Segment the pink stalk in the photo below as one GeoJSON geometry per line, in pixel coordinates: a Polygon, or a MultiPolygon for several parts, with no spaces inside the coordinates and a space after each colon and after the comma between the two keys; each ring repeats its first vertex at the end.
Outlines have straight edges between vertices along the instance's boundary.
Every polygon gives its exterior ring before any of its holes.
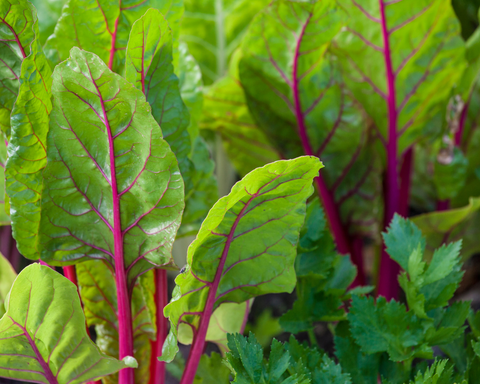
{"type": "Polygon", "coordinates": [[[234,234],[239,221],[242,217],[253,199],[257,196],[257,193],[252,195],[252,196],[242,209],[235,221],[229,233],[221,256],[219,265],[212,283],[207,283],[209,290],[204,310],[200,315],[201,317],[198,329],[196,333],[182,378],[179,384],[192,384],[194,380],[198,365],[206,344],[206,336],[210,320],[216,300],[216,296],[229,251],[230,246],[233,240],[234,234]]]}
{"type": "Polygon", "coordinates": [[[450,209],[450,200],[448,199],[446,200],[438,200],[437,202],[436,211],[445,211],[450,209]]]}
{"type": "MultiPolygon", "coordinates": [[[[126,271],[124,261],[123,234],[121,226],[120,196],[118,192],[115,161],[114,142],[110,125],[106,110],[104,101],[98,88],[97,84],[93,81],[95,87],[101,103],[104,124],[105,124],[108,137],[112,195],[113,215],[114,222],[113,229],[114,244],[115,266],[115,276],[117,292],[119,340],[119,358],[122,359],[127,356],[134,356],[131,304],[131,297],[128,289],[126,271]]],[[[134,368],[124,368],[119,373],[119,380],[118,384],[134,384],[134,368]]]]}
{"type": "Polygon", "coordinates": [[[362,286],[366,285],[366,281],[364,268],[363,263],[363,241],[361,237],[355,236],[352,242],[352,249],[351,258],[353,263],[357,268],[357,274],[350,288],[354,288],[358,286],[362,286]]]}
{"type": "MultiPolygon", "coordinates": [[[[331,192],[320,174],[315,180],[318,188],[318,192],[321,198],[329,225],[337,246],[338,251],[342,254],[350,254],[353,262],[357,265],[358,271],[357,280],[361,281],[365,281],[362,263],[358,264],[356,262],[363,259],[361,255],[361,250],[359,255],[353,256],[352,248],[346,232],[343,225],[334,199],[331,192]]],[[[305,154],[311,156],[315,156],[309,140],[300,98],[298,71],[298,61],[300,54],[300,43],[305,31],[308,21],[307,19],[297,40],[292,71],[292,88],[294,100],[295,113],[297,122],[298,130],[302,145],[305,154]]]]}
{"type": "Polygon", "coordinates": [[[168,282],[166,270],[160,269],[155,269],[155,276],[156,289],[155,294],[155,301],[157,309],[157,315],[156,322],[157,330],[156,341],[151,343],[152,349],[152,353],[150,365],[150,377],[149,384],[165,384],[165,362],[160,362],[157,357],[162,355],[162,349],[168,333],[168,321],[163,314],[163,309],[168,303],[168,282]]]}
{"type": "MultiPolygon", "coordinates": [[[[400,199],[398,167],[398,139],[397,135],[398,113],[396,105],[395,80],[395,75],[393,70],[388,30],[383,0],[379,0],[379,5],[381,18],[382,34],[384,46],[383,50],[386,72],[387,87],[388,129],[387,156],[387,166],[385,186],[385,201],[384,224],[386,228],[393,218],[394,214],[399,211],[400,206],[399,197],[400,199]]],[[[378,287],[378,295],[382,295],[388,300],[397,298],[398,294],[398,288],[397,275],[399,270],[397,265],[383,249],[380,262],[380,271],[378,287]]]]}

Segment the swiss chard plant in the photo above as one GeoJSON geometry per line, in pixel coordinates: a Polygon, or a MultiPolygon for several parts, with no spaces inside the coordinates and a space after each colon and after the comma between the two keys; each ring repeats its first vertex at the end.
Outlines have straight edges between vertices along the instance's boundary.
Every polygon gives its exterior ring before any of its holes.
{"type": "Polygon", "coordinates": [[[462,263],[480,250],[477,231],[480,218],[480,161],[477,153],[479,105],[480,31],[471,31],[472,13],[447,0],[275,0],[271,1],[217,0],[125,0],[118,2],[79,0],[0,0],[0,205],[1,242],[10,240],[9,225],[22,259],[20,267],[7,252],[0,256],[0,379],[50,384],[276,383],[282,384],[359,383],[477,383],[480,378],[480,318],[468,301],[457,301],[455,294],[463,279],[462,263]],[[290,298],[281,308],[260,308],[262,296],[290,298]],[[236,171],[234,184],[224,180],[229,160],[236,171]],[[181,242],[190,244],[186,255],[178,251],[181,242]],[[218,200],[217,177],[222,197],[218,200]]]}

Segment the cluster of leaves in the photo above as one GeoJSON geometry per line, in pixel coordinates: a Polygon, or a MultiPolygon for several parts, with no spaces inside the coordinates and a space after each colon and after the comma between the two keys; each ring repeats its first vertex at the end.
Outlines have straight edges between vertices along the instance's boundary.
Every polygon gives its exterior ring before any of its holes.
{"type": "MultiPolygon", "coordinates": [[[[52,384],[84,383],[102,378],[105,384],[161,383],[165,365],[177,356],[178,342],[191,345],[189,359],[180,370],[181,383],[369,383],[474,383],[480,376],[480,315],[471,311],[469,302],[450,302],[462,278],[459,239],[464,236],[463,259],[479,250],[475,224],[480,218],[480,161],[474,150],[480,136],[477,125],[480,96],[478,84],[480,30],[473,33],[465,45],[450,0],[391,1],[319,0],[232,1],[126,0],[114,4],[81,0],[0,0],[0,151],[2,202],[0,224],[10,224],[21,254],[38,262],[17,274],[3,257],[0,262],[0,377],[52,384]],[[295,291],[297,300],[268,333],[242,337],[254,298],[261,295],[295,291]],[[208,131],[217,133],[242,179],[218,202],[214,165],[201,132],[208,138],[208,131]],[[370,296],[362,256],[364,237],[386,250],[381,258],[378,291],[387,298],[370,296]],[[166,270],[178,270],[171,253],[174,240],[185,235],[197,235],[188,250],[186,267],[178,275],[172,298],[168,304],[166,270]],[[316,346],[315,326],[326,321],[334,334],[335,357],[316,346]],[[310,348],[292,336],[287,343],[273,341],[268,353],[263,348],[280,328],[293,335],[308,333],[310,348]],[[393,214],[407,215],[411,194],[413,208],[444,211],[427,213],[409,221],[393,214]],[[406,302],[395,301],[396,271],[402,268],[398,281],[406,302]],[[215,343],[223,354],[203,355],[207,341],[215,343]],[[86,327],[96,327],[95,343],[90,340],[86,327]],[[48,266],[64,268],[65,278],[48,266]]],[[[463,17],[463,36],[471,35],[463,17]]]]}

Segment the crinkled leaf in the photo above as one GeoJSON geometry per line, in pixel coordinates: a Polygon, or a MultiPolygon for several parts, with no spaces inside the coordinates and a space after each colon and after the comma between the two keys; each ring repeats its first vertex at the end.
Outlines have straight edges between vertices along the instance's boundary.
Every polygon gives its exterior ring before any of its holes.
{"type": "Polygon", "coordinates": [[[427,260],[432,258],[433,250],[446,243],[462,240],[462,259],[465,260],[480,250],[478,239],[478,231],[477,229],[480,224],[480,198],[470,198],[470,203],[466,206],[445,211],[433,212],[415,216],[411,220],[422,232],[426,239],[427,246],[426,249],[426,256],[427,260]]]}
{"type": "Polygon", "coordinates": [[[0,253],[0,319],[4,315],[5,311],[4,302],[12,286],[17,275],[15,271],[9,261],[0,253]]]}
{"type": "MultiPolygon", "coordinates": [[[[215,343],[223,354],[228,351],[227,342],[227,334],[241,333],[246,321],[252,304],[248,301],[240,304],[234,303],[225,303],[219,306],[213,313],[209,325],[206,337],[207,341],[215,343]]],[[[180,324],[177,337],[179,342],[183,344],[192,344],[193,338],[192,328],[185,324],[180,324]]]]}
{"type": "Polygon", "coordinates": [[[459,80],[466,63],[464,58],[465,48],[460,33],[460,26],[449,0],[420,0],[415,2],[395,1],[373,1],[339,0],[350,16],[350,23],[335,39],[336,52],[347,74],[346,79],[347,84],[372,118],[382,136],[387,140],[389,125],[395,129],[398,135],[398,149],[401,153],[422,135],[439,132],[444,116],[444,107],[453,86],[459,80]],[[396,100],[396,114],[389,117],[387,111],[387,100],[396,100]],[[387,72],[385,61],[386,57],[391,61],[392,73],[387,72]],[[394,83],[389,91],[387,84],[390,79],[394,83]],[[388,38],[389,48],[383,42],[388,38]],[[386,24],[385,36],[381,31],[386,24]]]}
{"type": "Polygon", "coordinates": [[[181,39],[188,44],[189,49],[200,65],[206,84],[210,84],[225,75],[231,55],[239,45],[244,33],[252,19],[260,10],[268,4],[269,0],[258,0],[254,1],[242,0],[209,0],[203,1],[185,0],[185,14],[182,21],[181,32],[181,39]]]}
{"type": "Polygon", "coordinates": [[[327,53],[330,42],[346,22],[345,11],[333,0],[306,2],[280,0],[274,2],[257,16],[252,22],[241,46],[243,57],[239,64],[239,73],[249,109],[256,122],[279,154],[284,158],[291,158],[303,154],[315,155],[325,160],[326,169],[322,174],[329,194],[337,207],[347,231],[368,232],[375,236],[381,215],[379,200],[380,185],[378,177],[379,165],[375,149],[371,146],[374,138],[360,106],[345,87],[336,58],[327,53]]]}
{"type": "Polygon", "coordinates": [[[7,305],[7,312],[0,321],[0,376],[47,384],[79,384],[112,374],[127,366],[114,358],[103,355],[89,338],[86,331],[84,317],[75,285],[48,267],[32,264],[20,273],[12,288],[7,305]]]}
{"type": "Polygon", "coordinates": [[[34,28],[37,20],[36,10],[27,0],[5,0],[0,3],[0,129],[10,137],[10,117],[19,89],[19,79],[21,75],[21,63],[30,53],[30,45],[36,37],[36,31],[38,27],[34,28]]]}
{"type": "MultiPolygon", "coordinates": [[[[96,343],[102,352],[110,356],[115,357],[119,355],[118,340],[117,296],[114,272],[103,260],[93,260],[77,264],[76,269],[86,319],[88,327],[95,326],[97,336],[96,343]]],[[[154,293],[147,289],[149,284],[153,283],[153,273],[149,272],[138,279],[133,289],[131,304],[132,308],[132,321],[135,355],[139,367],[134,373],[139,382],[149,377],[150,353],[150,339],[155,339],[156,330],[155,323],[155,313],[151,313],[148,301],[153,300],[154,293]]],[[[115,383],[116,375],[104,379],[106,383],[115,383]]]]}
{"type": "Polygon", "coordinates": [[[242,56],[241,51],[237,50],[232,57],[227,75],[217,81],[206,90],[202,123],[201,128],[212,130],[220,134],[227,154],[238,172],[243,176],[252,170],[265,164],[280,159],[279,155],[271,145],[265,135],[259,128],[251,116],[247,106],[243,88],[240,82],[238,71],[238,63],[242,56]]]}
{"type": "Polygon", "coordinates": [[[172,325],[162,359],[171,360],[177,351],[175,336],[181,321],[196,329],[203,316],[211,316],[212,311],[224,301],[240,303],[258,295],[280,292],[291,292],[295,284],[294,262],[299,233],[304,220],[306,199],[313,193],[312,182],[322,164],[316,157],[302,157],[292,160],[275,162],[251,172],[233,187],[231,193],[218,201],[210,211],[195,240],[188,249],[188,264],[185,272],[177,276],[175,289],[172,301],[165,309],[165,315],[169,317],[172,325]]]}
{"type": "Polygon", "coordinates": [[[112,265],[119,262],[125,266],[130,292],[135,278],[156,265],[167,266],[172,263],[171,249],[183,210],[183,184],[175,157],[166,141],[162,139],[162,132],[150,113],[150,107],[141,92],[118,75],[114,73],[95,55],[73,47],[70,58],[55,68],[53,90],[55,102],[48,139],[48,164],[44,172],[44,190],[42,200],[41,242],[43,259],[49,263],[60,264],[72,263],[90,258],[103,259],[112,265]]]}
{"type": "Polygon", "coordinates": [[[19,93],[11,115],[11,135],[8,148],[8,158],[5,169],[6,185],[6,192],[9,198],[13,235],[16,240],[18,249],[23,256],[36,260],[40,257],[38,247],[38,238],[40,219],[42,184],[42,173],[46,165],[46,139],[49,128],[49,116],[52,109],[51,94],[52,73],[45,56],[39,45],[38,26],[36,22],[33,26],[36,36],[30,47],[30,55],[23,60],[21,71],[19,93]]]}
{"type": "Polygon", "coordinates": [[[53,63],[57,64],[67,59],[73,46],[97,54],[113,71],[123,74],[125,66],[125,52],[132,24],[150,8],[158,9],[165,16],[174,32],[175,41],[178,41],[180,19],[183,13],[183,5],[181,0],[126,0],[113,2],[106,0],[95,1],[89,0],[69,0],[64,8],[55,28],[54,33],[48,40],[45,46],[46,54],[53,63]]]}

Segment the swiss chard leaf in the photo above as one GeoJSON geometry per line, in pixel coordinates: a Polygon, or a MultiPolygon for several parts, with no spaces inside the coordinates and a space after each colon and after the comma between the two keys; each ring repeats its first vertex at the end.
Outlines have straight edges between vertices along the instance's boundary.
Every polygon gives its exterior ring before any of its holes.
{"type": "MultiPolygon", "coordinates": [[[[150,9],[132,27],[126,55],[126,79],[143,92],[152,109],[153,116],[161,127],[164,137],[176,155],[185,185],[186,210],[183,224],[192,227],[205,217],[208,207],[199,205],[198,196],[193,202],[189,202],[190,198],[203,188],[207,193],[205,205],[211,202],[208,195],[209,189],[215,190],[216,186],[212,179],[208,151],[204,150],[201,140],[198,136],[198,127],[191,127],[189,111],[182,99],[179,81],[174,72],[172,50],[172,35],[166,19],[158,10],[150,9]]],[[[180,59],[186,60],[183,54],[180,59]]]]}
{"type": "Polygon", "coordinates": [[[31,29],[35,32],[35,38],[30,46],[30,54],[22,61],[19,92],[11,116],[11,135],[8,148],[8,158],[5,169],[6,185],[6,192],[9,198],[13,235],[17,242],[17,246],[21,254],[28,258],[39,259],[39,252],[37,247],[40,217],[40,204],[42,189],[42,173],[46,163],[46,138],[49,128],[49,116],[52,109],[51,96],[51,71],[44,54],[39,44],[38,26],[36,22],[31,29]]]}
{"type": "Polygon", "coordinates": [[[339,0],[350,16],[350,23],[336,38],[335,43],[339,57],[347,73],[346,82],[373,120],[384,138],[390,140],[389,126],[395,129],[398,136],[398,149],[401,153],[422,135],[437,132],[443,118],[443,108],[453,86],[459,79],[465,66],[464,54],[465,50],[460,33],[460,27],[449,0],[421,0],[412,4],[404,1],[369,1],[360,3],[355,0],[339,0]],[[394,100],[395,115],[387,113],[388,102],[394,100]]]}
{"type": "Polygon", "coordinates": [[[36,12],[33,6],[26,0],[5,0],[0,5],[0,110],[0,129],[10,137],[10,117],[19,89],[19,80],[21,73],[21,63],[30,53],[30,45],[36,37],[34,26],[37,20],[36,12]]]}
{"type": "Polygon", "coordinates": [[[125,367],[125,363],[101,354],[86,333],[85,322],[76,287],[65,278],[48,267],[33,264],[23,270],[15,281],[9,296],[6,313],[0,321],[0,376],[3,377],[48,384],[81,384],[114,373],[125,367]]]}
{"type": "Polygon", "coordinates": [[[111,2],[104,0],[97,2],[91,2],[87,0],[69,0],[64,8],[55,28],[54,34],[49,38],[45,46],[46,53],[51,61],[55,64],[68,59],[71,48],[76,47],[95,53],[114,71],[123,74],[125,66],[125,52],[132,24],[150,8],[155,8],[164,14],[177,37],[179,32],[179,22],[183,12],[182,0],[125,0],[118,2],[111,2]]]}
{"type": "Polygon", "coordinates": [[[181,27],[181,39],[188,44],[189,49],[200,65],[206,84],[210,84],[225,75],[231,55],[239,45],[242,37],[252,19],[269,1],[265,0],[250,1],[246,0],[235,1],[227,0],[209,0],[203,1],[185,0],[185,13],[181,27]]]}
{"type": "Polygon", "coordinates": [[[334,236],[341,253],[351,253],[350,247],[343,244],[347,232],[375,232],[375,226],[380,219],[379,199],[376,198],[380,189],[377,170],[379,166],[373,148],[365,151],[373,140],[364,113],[345,86],[336,59],[326,52],[331,41],[346,22],[345,11],[334,1],[301,2],[285,0],[274,1],[252,21],[241,47],[243,55],[239,65],[240,77],[251,114],[276,150],[283,158],[292,158],[301,154],[316,155],[325,160],[326,168],[318,182],[330,222],[337,222],[331,227],[342,226],[342,234],[334,229],[334,236]]]}
{"type": "Polygon", "coordinates": [[[171,249],[183,210],[183,184],[175,157],[168,145],[162,138],[162,132],[150,113],[150,108],[142,93],[112,71],[95,55],[73,47],[70,58],[55,68],[53,92],[55,103],[48,140],[48,164],[44,172],[44,189],[42,201],[41,242],[43,260],[55,264],[67,264],[90,258],[103,259],[112,265],[125,270],[130,291],[137,276],[151,269],[152,265],[167,266],[172,263],[171,249]]]}
{"type": "Polygon", "coordinates": [[[170,319],[172,327],[161,359],[171,360],[177,351],[176,336],[180,324],[184,323],[196,331],[194,349],[205,343],[205,337],[212,312],[224,301],[240,303],[256,296],[268,293],[293,291],[295,283],[295,275],[293,267],[299,232],[303,223],[305,211],[305,200],[313,193],[312,181],[318,174],[321,164],[316,157],[301,157],[290,161],[279,161],[253,171],[233,187],[231,193],[218,201],[210,211],[195,240],[188,249],[188,262],[186,270],[176,278],[176,286],[172,301],[165,309],[165,315],[170,319]]]}

